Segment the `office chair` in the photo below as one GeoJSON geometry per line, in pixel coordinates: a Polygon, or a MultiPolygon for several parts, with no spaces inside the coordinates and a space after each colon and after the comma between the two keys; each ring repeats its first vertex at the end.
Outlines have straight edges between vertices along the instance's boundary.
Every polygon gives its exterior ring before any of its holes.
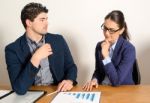
{"type": "Polygon", "coordinates": [[[137,60],[135,60],[133,67],[133,73],[132,74],[133,80],[135,83],[135,85],[137,85],[141,83],[141,77],[138,64],[137,60]]]}

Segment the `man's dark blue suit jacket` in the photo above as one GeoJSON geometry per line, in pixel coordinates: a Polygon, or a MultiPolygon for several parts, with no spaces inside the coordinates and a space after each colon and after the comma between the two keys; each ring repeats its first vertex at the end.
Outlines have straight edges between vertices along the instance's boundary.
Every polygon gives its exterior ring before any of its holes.
{"type": "MultiPolygon", "coordinates": [[[[15,92],[19,94],[25,94],[28,89],[34,84],[35,79],[35,75],[38,73],[39,69],[32,65],[32,64],[30,61],[32,55],[31,55],[29,47],[27,43],[26,37],[25,34],[19,38],[14,42],[5,47],[5,52],[6,62],[10,80],[11,82],[12,87],[15,92]]],[[[55,35],[48,33],[45,36],[45,43],[49,43],[51,45],[53,53],[52,55],[48,57],[50,65],[50,70],[52,73],[53,78],[54,80],[54,84],[57,84],[63,80],[66,79],[72,80],[74,83],[74,84],[78,83],[76,82],[77,74],[77,68],[74,62],[69,49],[66,42],[62,36],[60,35],[55,35]]]]}
{"type": "Polygon", "coordinates": [[[132,77],[133,65],[135,61],[136,56],[135,51],[135,47],[121,36],[120,36],[118,40],[110,63],[109,63],[104,66],[102,62],[103,58],[101,52],[101,43],[103,42],[99,42],[96,47],[95,57],[96,59],[95,71],[93,75],[93,78],[97,78],[99,83],[100,84],[101,84],[105,77],[105,75],[107,75],[113,87],[114,86],[123,85],[127,85],[134,84],[133,78],[132,77]]]}

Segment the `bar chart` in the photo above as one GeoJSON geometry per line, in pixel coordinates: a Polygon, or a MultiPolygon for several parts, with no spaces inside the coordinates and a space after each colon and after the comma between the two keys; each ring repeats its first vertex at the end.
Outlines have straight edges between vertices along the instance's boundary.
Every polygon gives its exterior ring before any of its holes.
{"type": "Polygon", "coordinates": [[[54,99],[52,102],[53,103],[61,103],[59,102],[66,103],[99,103],[100,99],[101,92],[60,92],[54,99]]]}

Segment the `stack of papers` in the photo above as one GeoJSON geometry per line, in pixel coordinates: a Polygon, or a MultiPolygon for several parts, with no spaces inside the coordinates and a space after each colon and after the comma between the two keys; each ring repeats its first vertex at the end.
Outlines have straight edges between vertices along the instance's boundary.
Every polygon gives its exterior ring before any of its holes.
{"type": "Polygon", "coordinates": [[[51,103],[99,103],[100,99],[101,92],[62,92],[58,93],[54,99],[53,99],[51,103]]]}
{"type": "Polygon", "coordinates": [[[10,90],[0,90],[0,98],[1,98],[11,92],[10,90]]]}
{"type": "Polygon", "coordinates": [[[43,91],[29,91],[24,95],[19,95],[14,92],[8,95],[1,99],[0,98],[0,103],[32,103],[36,101],[38,99],[46,93],[43,91]]]}

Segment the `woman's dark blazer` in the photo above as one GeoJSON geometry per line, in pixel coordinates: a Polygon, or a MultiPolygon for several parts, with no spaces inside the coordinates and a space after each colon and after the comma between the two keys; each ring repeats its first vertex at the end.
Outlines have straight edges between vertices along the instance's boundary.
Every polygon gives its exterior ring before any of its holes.
{"type": "Polygon", "coordinates": [[[105,77],[105,75],[107,75],[113,87],[114,86],[123,85],[127,85],[134,84],[133,78],[132,77],[133,65],[135,61],[136,56],[135,52],[135,48],[130,42],[126,40],[121,36],[120,36],[117,42],[114,50],[113,55],[111,59],[111,62],[107,64],[104,66],[102,61],[103,59],[101,52],[101,43],[103,42],[99,42],[96,47],[95,56],[96,61],[94,75],[93,73],[93,78],[97,78],[99,83],[100,84],[101,84],[105,77]]]}

